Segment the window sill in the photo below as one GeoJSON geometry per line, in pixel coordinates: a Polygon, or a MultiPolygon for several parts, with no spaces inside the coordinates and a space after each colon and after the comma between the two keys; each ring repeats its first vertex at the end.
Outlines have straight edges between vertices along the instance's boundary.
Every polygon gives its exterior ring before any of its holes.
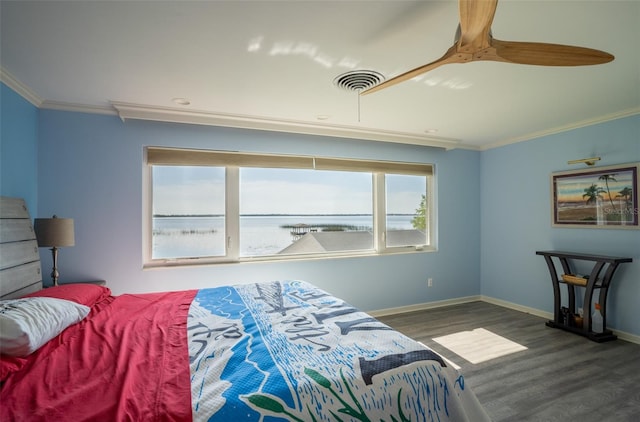
{"type": "Polygon", "coordinates": [[[431,246],[395,248],[388,249],[383,252],[364,251],[327,255],[290,255],[279,257],[270,256],[260,257],[243,257],[238,259],[218,258],[195,258],[163,259],[153,260],[143,264],[143,270],[183,267],[200,266],[231,265],[251,263],[267,263],[295,261],[327,260],[349,258],[378,257],[403,254],[415,254],[437,252],[437,248],[431,246]]]}

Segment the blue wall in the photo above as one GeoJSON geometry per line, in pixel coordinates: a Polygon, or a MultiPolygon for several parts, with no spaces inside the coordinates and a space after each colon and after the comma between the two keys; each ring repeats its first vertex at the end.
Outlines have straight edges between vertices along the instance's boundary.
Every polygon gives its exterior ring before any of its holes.
{"type": "Polygon", "coordinates": [[[37,171],[38,167],[37,156],[37,126],[38,109],[3,83],[0,83],[0,196],[14,196],[24,198],[33,217],[37,209],[38,201],[37,171]]]}
{"type": "MultiPolygon", "coordinates": [[[[64,280],[106,279],[115,293],[197,288],[225,283],[294,278],[310,281],[369,311],[476,295],[481,295],[548,312],[552,312],[552,292],[546,266],[535,250],[558,249],[634,257],[634,263],[621,265],[609,296],[608,321],[611,327],[640,336],[640,231],[551,228],[550,173],[568,169],[567,160],[601,155],[601,165],[640,161],[640,115],[481,152],[462,150],[447,151],[415,146],[245,130],[138,121],[121,122],[117,117],[37,109],[2,85],[2,195],[26,197],[33,216],[59,215],[76,219],[76,247],[61,249],[60,268],[64,280]],[[438,207],[438,252],[362,258],[235,264],[165,269],[142,270],[142,152],[145,145],[241,150],[428,162],[436,164],[438,207]],[[436,280],[432,288],[425,287],[428,276],[436,280]]],[[[42,250],[43,269],[51,260],[47,250],[42,250]]]]}
{"type": "Polygon", "coordinates": [[[571,166],[567,165],[568,160],[597,156],[603,157],[598,166],[612,165],[640,161],[640,115],[630,117],[485,151],[481,155],[481,290],[483,295],[549,312],[553,311],[553,297],[550,278],[543,258],[534,254],[536,250],[562,250],[633,258],[634,263],[620,265],[610,289],[607,308],[607,325],[640,336],[640,230],[555,228],[551,226],[550,173],[557,171],[586,168],[583,164],[571,166]]]}
{"type": "MultiPolygon", "coordinates": [[[[197,288],[227,283],[277,279],[304,279],[336,294],[355,305],[368,310],[387,308],[480,294],[479,215],[476,206],[480,200],[480,152],[464,150],[446,151],[427,147],[225,128],[140,121],[122,122],[118,117],[47,110],[40,110],[39,129],[39,214],[75,218],[76,246],[60,251],[60,269],[63,279],[75,281],[86,279],[106,279],[114,293],[197,288]],[[439,251],[432,253],[418,253],[388,256],[263,263],[249,263],[164,269],[142,270],[142,201],[143,147],[147,145],[168,146],[348,157],[373,158],[402,161],[422,161],[436,164],[439,206],[439,251]],[[427,277],[434,278],[434,287],[427,288],[427,277]]],[[[45,267],[50,258],[44,252],[42,256],[45,267]]]]}

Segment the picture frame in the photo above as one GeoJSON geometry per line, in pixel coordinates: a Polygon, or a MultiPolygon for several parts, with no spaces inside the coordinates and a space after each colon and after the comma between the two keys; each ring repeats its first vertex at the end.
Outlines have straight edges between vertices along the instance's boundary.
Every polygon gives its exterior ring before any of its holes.
{"type": "Polygon", "coordinates": [[[640,168],[640,163],[623,164],[551,173],[552,211],[552,226],[557,227],[624,229],[636,229],[640,228],[638,219],[639,215],[638,192],[640,168]]]}

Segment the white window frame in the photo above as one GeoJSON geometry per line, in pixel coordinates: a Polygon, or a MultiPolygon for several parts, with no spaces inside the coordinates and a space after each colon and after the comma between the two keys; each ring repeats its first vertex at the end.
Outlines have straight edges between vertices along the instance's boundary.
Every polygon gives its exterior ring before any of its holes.
{"type": "Polygon", "coordinates": [[[339,257],[368,256],[402,253],[430,252],[436,250],[436,217],[435,166],[431,164],[300,156],[243,153],[203,150],[193,150],[159,147],[145,147],[143,163],[143,222],[142,239],[144,268],[267,261],[311,259],[331,259],[339,257]],[[372,250],[286,255],[276,255],[241,257],[239,241],[240,235],[240,167],[252,167],[306,168],[307,165],[319,170],[356,171],[364,171],[372,173],[373,199],[373,235],[374,243],[372,250]],[[153,165],[205,165],[225,167],[225,233],[227,237],[224,256],[184,258],[168,258],[152,259],[153,190],[152,169],[153,165]],[[423,245],[391,247],[386,247],[386,201],[385,174],[405,174],[424,175],[426,179],[427,229],[427,244],[423,245]]]}

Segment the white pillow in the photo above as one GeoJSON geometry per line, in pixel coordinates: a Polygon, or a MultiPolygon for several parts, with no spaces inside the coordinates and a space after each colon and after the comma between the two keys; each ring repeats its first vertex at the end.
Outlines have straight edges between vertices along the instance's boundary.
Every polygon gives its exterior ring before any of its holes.
{"type": "Polygon", "coordinates": [[[12,356],[27,356],[58,335],[69,326],[81,321],[90,311],[89,307],[67,300],[44,297],[34,297],[0,301],[0,353],[12,356]]]}

